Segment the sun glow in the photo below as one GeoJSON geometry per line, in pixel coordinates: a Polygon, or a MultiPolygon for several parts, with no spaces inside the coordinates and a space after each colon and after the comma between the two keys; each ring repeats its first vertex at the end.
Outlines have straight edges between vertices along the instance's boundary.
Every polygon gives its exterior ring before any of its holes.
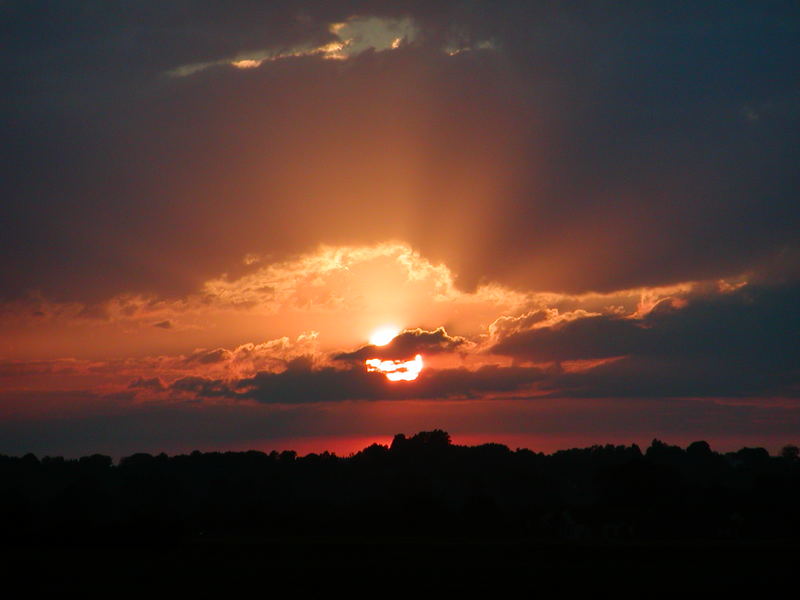
{"type": "Polygon", "coordinates": [[[411,381],[416,379],[424,366],[422,356],[417,354],[413,360],[406,361],[382,360],[377,358],[373,359],[367,359],[365,363],[368,372],[379,372],[385,374],[386,378],[391,381],[411,381]]]}
{"type": "Polygon", "coordinates": [[[384,326],[374,331],[371,335],[369,340],[371,345],[378,346],[383,346],[389,343],[400,333],[399,329],[393,326],[384,326]]]}

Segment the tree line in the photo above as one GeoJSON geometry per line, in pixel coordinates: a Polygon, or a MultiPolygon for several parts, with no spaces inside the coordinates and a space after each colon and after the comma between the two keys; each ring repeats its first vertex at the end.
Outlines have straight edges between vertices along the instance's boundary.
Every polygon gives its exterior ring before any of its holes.
{"type": "Polygon", "coordinates": [[[683,448],[656,440],[644,451],[635,445],[598,445],[546,454],[491,443],[475,446],[454,445],[446,431],[432,430],[409,436],[398,434],[389,446],[375,444],[344,458],[328,452],[299,456],[294,452],[195,452],[178,456],[135,454],[114,463],[110,457],[97,454],[76,459],[0,456],[0,542],[143,542],[162,540],[315,538],[425,536],[450,539],[485,538],[548,540],[800,540],[800,460],[797,446],[786,446],[778,457],[761,448],[743,448],[737,452],[717,453],[701,440],[683,448]]]}

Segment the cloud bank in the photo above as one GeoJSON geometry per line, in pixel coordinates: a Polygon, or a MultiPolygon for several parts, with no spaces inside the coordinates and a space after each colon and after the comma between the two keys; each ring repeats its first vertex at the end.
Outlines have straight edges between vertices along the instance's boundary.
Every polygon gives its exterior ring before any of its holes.
{"type": "Polygon", "coordinates": [[[5,299],[37,290],[57,300],[95,300],[126,292],[172,295],[193,291],[249,254],[285,257],[327,244],[366,244],[400,238],[436,262],[447,262],[463,290],[491,280],[516,288],[573,293],[615,290],[737,275],[797,247],[797,139],[798,109],[794,24],[800,17],[792,4],[647,3],[646,7],[609,2],[570,6],[523,2],[369,3],[365,2],[269,4],[198,2],[191,5],[142,2],[125,10],[99,4],[90,11],[28,1],[3,3],[6,45],[2,64],[9,90],[1,102],[3,139],[10,140],[2,166],[4,204],[0,240],[0,288],[5,299]],[[183,66],[323,46],[342,39],[340,24],[362,23],[347,35],[360,50],[341,61],[310,54],[260,62],[247,69],[222,65],[175,78],[164,74],[183,66]],[[394,33],[406,41],[394,48],[385,43],[394,33]]]}

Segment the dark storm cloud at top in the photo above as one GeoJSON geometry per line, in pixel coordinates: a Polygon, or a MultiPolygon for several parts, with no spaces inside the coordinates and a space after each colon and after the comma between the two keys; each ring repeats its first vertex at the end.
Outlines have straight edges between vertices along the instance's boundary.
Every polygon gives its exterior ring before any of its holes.
{"type": "Polygon", "coordinates": [[[463,287],[492,279],[523,288],[559,291],[607,290],[739,274],[796,249],[800,95],[798,72],[800,8],[796,2],[594,2],[568,6],[549,2],[210,2],[70,3],[25,1],[2,4],[3,139],[0,289],[5,299],[37,290],[54,299],[96,299],[124,291],[180,294],[232,267],[249,251],[277,257],[325,243],[366,243],[399,238],[454,268],[463,287]],[[368,51],[342,62],[309,55],[268,62],[255,69],[239,70],[220,64],[180,78],[168,74],[182,66],[230,60],[244,52],[318,46],[336,39],[329,26],[355,15],[413,19],[419,38],[390,52],[368,51]]]}

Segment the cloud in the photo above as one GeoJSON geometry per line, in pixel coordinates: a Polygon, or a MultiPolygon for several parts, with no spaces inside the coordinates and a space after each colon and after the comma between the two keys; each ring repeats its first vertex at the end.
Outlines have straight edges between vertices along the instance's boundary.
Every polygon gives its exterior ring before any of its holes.
{"type": "MultiPolygon", "coordinates": [[[[167,75],[177,77],[185,77],[197,74],[209,68],[225,66],[241,69],[251,69],[260,67],[263,63],[303,57],[315,57],[327,60],[346,60],[368,50],[379,51],[394,50],[413,42],[419,34],[413,22],[407,17],[397,19],[373,17],[367,18],[352,17],[341,23],[332,23],[327,27],[333,39],[321,44],[305,43],[290,47],[274,47],[257,51],[243,52],[234,56],[211,61],[182,65],[168,71],[167,75]]],[[[489,47],[484,44],[481,48],[485,49],[489,47]]]]}
{"type": "Polygon", "coordinates": [[[219,363],[228,361],[233,357],[233,353],[229,350],[224,348],[218,348],[213,350],[199,349],[195,351],[185,359],[188,364],[194,363],[207,364],[219,363]]]}
{"type": "Polygon", "coordinates": [[[163,391],[168,388],[159,377],[147,378],[139,377],[129,383],[129,388],[138,388],[156,391],[163,391]]]}
{"type": "Polygon", "coordinates": [[[337,361],[361,362],[369,358],[378,358],[392,360],[405,360],[413,357],[417,354],[431,355],[456,352],[468,348],[471,344],[466,338],[458,336],[450,336],[443,326],[430,332],[420,328],[404,330],[384,346],[366,345],[354,351],[335,354],[332,358],[337,361]]]}
{"type": "Polygon", "coordinates": [[[800,288],[796,285],[708,284],[677,288],[674,296],[661,296],[651,291],[642,292],[639,303],[630,295],[626,312],[612,307],[601,313],[579,309],[561,311],[549,307],[493,319],[483,334],[470,338],[449,334],[445,328],[405,330],[386,346],[363,345],[351,351],[332,353],[319,345],[317,332],[230,347],[199,348],[190,353],[101,361],[75,360],[1,361],[0,372],[8,389],[84,387],[91,382],[105,395],[137,388],[163,400],[173,393],[223,400],[247,399],[270,403],[316,402],[369,399],[479,398],[515,391],[532,396],[569,397],[796,397],[799,359],[796,341],[800,328],[796,306],[800,305],[800,288]],[[400,360],[422,353],[427,364],[418,381],[399,384],[387,382],[382,375],[365,372],[364,361],[369,358],[400,360]],[[445,368],[460,363],[460,369],[445,368]]]}
{"type": "Polygon", "coordinates": [[[623,357],[577,373],[566,373],[549,381],[547,387],[556,395],[627,396],[738,396],[798,395],[797,380],[800,355],[796,341],[800,330],[800,290],[798,286],[755,286],[751,285],[720,293],[692,296],[680,302],[661,301],[641,319],[607,315],[587,317],[552,326],[514,333],[493,346],[491,352],[519,360],[539,362],[623,357]]]}
{"type": "Polygon", "coordinates": [[[179,392],[190,392],[200,397],[209,398],[226,397],[230,397],[231,395],[228,385],[221,380],[213,380],[197,376],[187,376],[174,381],[170,386],[171,390],[179,392]]]}
{"type": "Polygon", "coordinates": [[[583,293],[724,277],[751,270],[798,243],[796,127],[800,113],[791,61],[795,43],[790,24],[800,19],[794,6],[762,3],[723,8],[709,1],[680,8],[659,1],[638,7],[607,2],[598,7],[503,2],[386,3],[342,2],[330,6],[302,1],[284,5],[199,2],[190,11],[145,1],[126,12],[102,5],[79,19],[56,3],[5,2],[7,84],[0,135],[14,142],[0,168],[5,203],[0,232],[0,288],[5,299],[37,290],[57,300],[90,303],[125,292],[171,296],[192,293],[223,272],[232,276],[246,253],[285,259],[323,243],[356,245],[401,239],[435,263],[448,263],[463,290],[492,280],[517,289],[583,293]],[[257,69],[205,69],[191,77],[169,78],[162,74],[178,66],[236,58],[261,49],[318,48],[337,39],[330,27],[356,16],[364,21],[408,19],[420,33],[416,42],[387,52],[361,52],[343,64],[316,56],[265,62],[257,69]],[[446,55],[442,48],[476,48],[489,39],[494,50],[446,55]],[[741,118],[742,106],[760,107],[757,122],[741,118]]]}
{"type": "Polygon", "coordinates": [[[603,358],[628,354],[647,345],[651,339],[641,323],[630,319],[613,316],[592,316],[547,328],[531,329],[512,334],[492,347],[491,352],[520,359],[543,362],[603,358]]]}
{"type": "Polygon", "coordinates": [[[231,381],[198,377],[185,377],[174,382],[170,387],[171,391],[190,393],[196,397],[211,399],[253,400],[260,403],[275,404],[296,404],[334,402],[349,400],[457,399],[478,398],[488,394],[499,394],[523,390],[544,379],[547,372],[537,367],[504,367],[490,365],[471,370],[466,368],[450,369],[425,369],[414,382],[392,383],[380,374],[368,372],[362,367],[337,368],[328,366],[316,366],[310,357],[302,357],[290,362],[283,372],[260,372],[253,376],[231,381]]]}
{"type": "Polygon", "coordinates": [[[167,399],[170,393],[222,400],[251,400],[270,403],[299,403],[368,399],[480,398],[512,392],[537,397],[796,397],[799,359],[796,341],[800,328],[796,306],[800,305],[800,289],[795,285],[697,285],[663,298],[649,291],[640,295],[645,301],[628,303],[630,312],[541,309],[493,319],[484,334],[471,339],[449,334],[445,328],[405,330],[386,346],[361,346],[354,350],[332,354],[320,347],[316,332],[232,347],[200,348],[190,353],[104,361],[71,360],[7,361],[0,363],[0,373],[8,389],[30,389],[31,385],[80,388],[91,382],[105,395],[139,388],[155,398],[167,399]],[[367,373],[363,363],[367,358],[404,359],[419,354],[425,356],[427,365],[417,381],[400,384],[387,382],[381,374],[367,373]]]}
{"type": "Polygon", "coordinates": [[[661,299],[641,317],[587,313],[560,318],[556,311],[524,314],[516,320],[508,319],[493,330],[501,339],[487,349],[448,335],[444,329],[406,331],[385,347],[367,346],[331,357],[336,361],[353,364],[346,368],[316,366],[310,356],[291,363],[284,372],[261,372],[252,377],[229,381],[194,380],[191,390],[203,397],[245,398],[270,403],[320,402],[365,399],[479,398],[515,391],[532,396],[567,397],[791,397],[800,395],[796,384],[800,357],[796,341],[800,332],[800,289],[796,286],[767,286],[747,285],[718,291],[698,288],[686,296],[661,299]],[[411,355],[461,352],[476,358],[484,351],[516,360],[515,367],[490,364],[478,368],[424,369],[417,381],[401,385],[393,384],[376,374],[365,372],[361,362],[370,357],[401,359],[411,355]]]}

